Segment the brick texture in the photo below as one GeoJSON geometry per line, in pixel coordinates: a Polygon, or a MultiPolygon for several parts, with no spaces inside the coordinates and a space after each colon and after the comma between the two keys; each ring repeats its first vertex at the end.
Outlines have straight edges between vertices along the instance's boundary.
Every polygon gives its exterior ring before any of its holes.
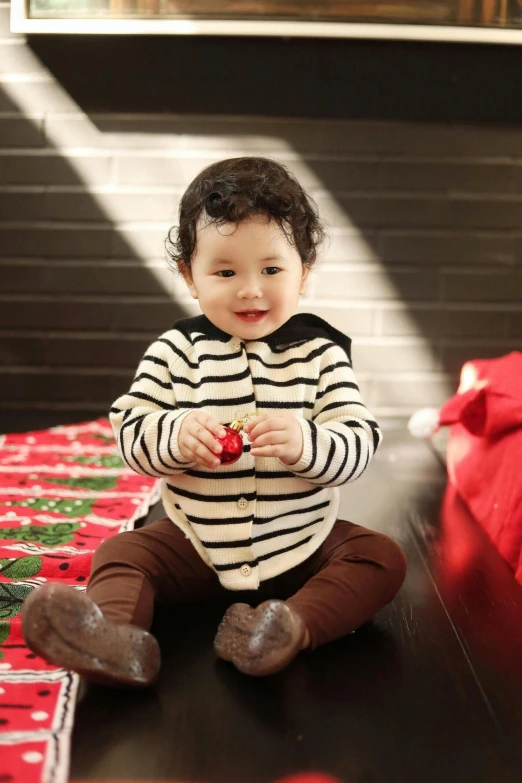
{"type": "Polygon", "coordinates": [[[522,127],[381,120],[284,118],[261,116],[86,113],[20,37],[9,34],[8,5],[0,2],[0,404],[3,410],[63,410],[64,420],[84,411],[105,414],[113,399],[124,391],[146,346],[178,318],[201,312],[179,278],[165,265],[164,239],[176,216],[180,195],[201,168],[224,157],[265,154],[286,164],[305,186],[328,224],[329,238],[298,309],[317,313],[353,338],[353,361],[364,394],[376,416],[401,420],[423,405],[439,405],[454,391],[462,362],[474,357],[494,357],[520,348],[522,340],[522,127]]]}

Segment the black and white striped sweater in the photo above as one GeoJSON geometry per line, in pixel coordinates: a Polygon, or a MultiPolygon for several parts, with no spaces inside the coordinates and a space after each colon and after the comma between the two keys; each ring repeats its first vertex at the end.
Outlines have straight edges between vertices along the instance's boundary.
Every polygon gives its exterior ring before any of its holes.
{"type": "Polygon", "coordinates": [[[257,589],[260,582],[293,568],[311,555],[327,537],[337,519],[340,485],[360,477],[382,439],[378,425],[361,400],[350,357],[350,339],[316,315],[303,313],[294,315],[276,331],[259,340],[244,341],[219,329],[204,315],[181,319],[146,350],[129,392],[116,400],[109,415],[123,460],[140,475],[162,477],[162,498],[167,514],[187,535],[204,561],[216,571],[223,586],[231,590],[257,589]],[[185,415],[199,407],[225,425],[252,412],[293,411],[302,429],[304,445],[301,460],[290,467],[274,457],[253,457],[247,439],[239,461],[209,470],[183,459],[178,447],[178,432],[185,415]]]}

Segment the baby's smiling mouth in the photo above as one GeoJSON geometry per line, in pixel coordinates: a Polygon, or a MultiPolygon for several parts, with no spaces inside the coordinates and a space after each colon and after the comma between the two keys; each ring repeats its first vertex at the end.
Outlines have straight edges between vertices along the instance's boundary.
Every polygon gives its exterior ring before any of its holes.
{"type": "Polygon", "coordinates": [[[253,317],[261,315],[267,312],[268,311],[258,310],[245,310],[243,311],[239,311],[235,314],[246,317],[253,317]]]}

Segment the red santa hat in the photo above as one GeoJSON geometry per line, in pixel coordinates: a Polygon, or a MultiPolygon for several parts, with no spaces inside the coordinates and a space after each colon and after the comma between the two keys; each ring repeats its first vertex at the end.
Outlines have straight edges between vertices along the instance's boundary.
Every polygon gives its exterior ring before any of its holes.
{"type": "Polygon", "coordinates": [[[513,352],[500,358],[467,362],[462,368],[459,389],[439,410],[425,409],[417,412],[409,421],[409,431],[417,437],[429,438],[442,426],[451,426],[447,452],[447,466],[450,479],[478,522],[482,525],[501,554],[515,572],[518,580],[522,583],[522,481],[521,477],[522,451],[522,352],[513,352]]]}

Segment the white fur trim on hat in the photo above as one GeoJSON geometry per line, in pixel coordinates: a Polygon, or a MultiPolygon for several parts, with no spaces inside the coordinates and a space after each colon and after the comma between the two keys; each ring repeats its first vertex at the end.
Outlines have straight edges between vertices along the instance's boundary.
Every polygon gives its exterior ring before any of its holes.
{"type": "Polygon", "coordinates": [[[408,423],[408,429],[411,435],[417,438],[429,439],[439,430],[439,411],[435,408],[425,408],[417,411],[412,415],[408,423]]]}

